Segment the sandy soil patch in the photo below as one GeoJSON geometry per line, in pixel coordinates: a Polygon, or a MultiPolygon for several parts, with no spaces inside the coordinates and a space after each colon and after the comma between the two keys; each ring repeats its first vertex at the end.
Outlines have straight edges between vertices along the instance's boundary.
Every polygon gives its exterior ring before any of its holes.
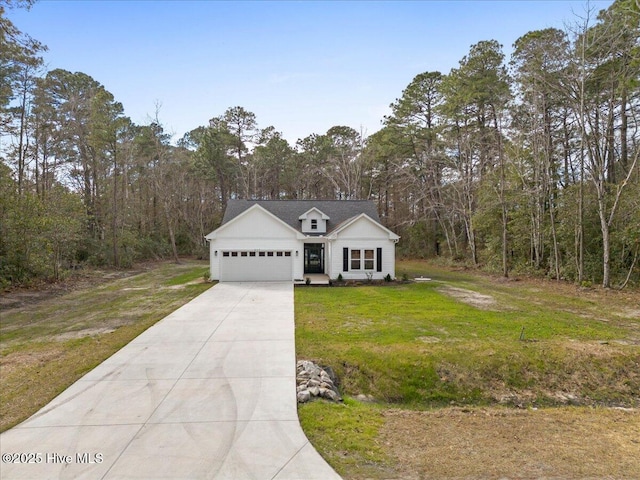
{"type": "Polygon", "coordinates": [[[640,410],[569,408],[530,410],[526,411],[500,408],[448,408],[431,412],[391,410],[384,413],[386,421],[381,434],[385,447],[397,462],[397,477],[407,480],[428,479],[538,479],[542,478],[583,479],[625,479],[640,478],[640,410]]]}
{"type": "Polygon", "coordinates": [[[120,325],[116,325],[118,326],[104,327],[87,328],[80,330],[67,332],[52,337],[52,339],[59,341],[63,341],[82,338],[90,336],[96,336],[100,335],[115,332],[120,325]]]}
{"type": "Polygon", "coordinates": [[[441,341],[440,338],[432,336],[420,336],[415,339],[424,343],[438,343],[441,341]]]}
{"type": "Polygon", "coordinates": [[[0,357],[0,368],[2,372],[2,376],[6,378],[13,374],[16,371],[22,369],[29,368],[33,366],[42,365],[59,357],[62,353],[62,349],[52,349],[52,350],[24,352],[14,352],[0,357]]]}
{"type": "Polygon", "coordinates": [[[448,286],[443,286],[437,290],[462,302],[480,309],[493,309],[499,305],[492,296],[483,294],[473,291],[456,287],[448,286]]]}
{"type": "Polygon", "coordinates": [[[600,358],[607,358],[618,354],[618,350],[614,348],[607,342],[583,341],[579,342],[574,340],[570,340],[563,343],[564,348],[584,356],[592,356],[600,358]]]}
{"type": "Polygon", "coordinates": [[[622,310],[621,314],[626,317],[640,321],[640,308],[636,309],[637,308],[626,308],[622,310]]]}

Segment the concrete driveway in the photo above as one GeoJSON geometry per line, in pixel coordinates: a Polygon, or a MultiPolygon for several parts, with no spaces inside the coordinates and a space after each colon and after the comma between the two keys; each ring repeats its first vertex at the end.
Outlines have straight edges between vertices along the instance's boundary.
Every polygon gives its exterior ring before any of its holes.
{"type": "Polygon", "coordinates": [[[28,420],[0,435],[0,475],[2,479],[203,479],[340,479],[308,442],[298,422],[295,386],[295,361],[293,285],[289,283],[223,283],[215,286],[152,327],[77,382],[28,420]]]}

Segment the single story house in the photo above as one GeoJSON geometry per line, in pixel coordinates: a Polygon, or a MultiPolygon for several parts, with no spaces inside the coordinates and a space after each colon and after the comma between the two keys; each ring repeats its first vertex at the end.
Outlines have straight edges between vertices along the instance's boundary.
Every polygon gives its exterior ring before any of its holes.
{"type": "Polygon", "coordinates": [[[387,275],[395,279],[395,245],[400,237],[382,225],[374,202],[368,201],[256,200],[229,200],[221,226],[205,237],[210,245],[210,276],[212,280],[229,281],[286,281],[303,280],[306,274],[325,274],[334,280],[341,274],[343,279],[382,279],[387,275]]]}

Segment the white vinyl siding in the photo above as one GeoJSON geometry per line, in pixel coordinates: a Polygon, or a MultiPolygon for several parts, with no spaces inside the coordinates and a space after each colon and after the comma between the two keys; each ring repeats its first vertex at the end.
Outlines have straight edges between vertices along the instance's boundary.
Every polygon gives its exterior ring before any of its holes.
{"type": "Polygon", "coordinates": [[[316,209],[313,209],[305,213],[306,218],[301,221],[301,231],[305,233],[317,234],[326,232],[327,224],[327,220],[323,218],[322,213],[316,209]]]}
{"type": "Polygon", "coordinates": [[[372,222],[365,219],[361,219],[343,230],[338,234],[338,238],[330,243],[330,267],[327,271],[332,278],[336,279],[340,273],[345,280],[356,279],[366,279],[371,273],[373,279],[382,279],[388,274],[395,279],[395,242],[389,239],[389,234],[372,222]],[[354,266],[352,251],[359,251],[360,263],[359,269],[354,266]],[[346,272],[343,267],[343,249],[348,248],[348,268],[346,272]],[[382,248],[380,266],[377,260],[377,248],[382,248]]]}

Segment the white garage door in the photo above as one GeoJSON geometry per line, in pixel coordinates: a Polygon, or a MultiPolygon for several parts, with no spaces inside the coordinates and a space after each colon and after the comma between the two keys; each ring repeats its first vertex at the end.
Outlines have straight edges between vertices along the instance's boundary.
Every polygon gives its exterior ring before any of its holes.
{"type": "Polygon", "coordinates": [[[223,251],[220,266],[220,281],[293,281],[292,256],[290,251],[274,251],[223,251]]]}

